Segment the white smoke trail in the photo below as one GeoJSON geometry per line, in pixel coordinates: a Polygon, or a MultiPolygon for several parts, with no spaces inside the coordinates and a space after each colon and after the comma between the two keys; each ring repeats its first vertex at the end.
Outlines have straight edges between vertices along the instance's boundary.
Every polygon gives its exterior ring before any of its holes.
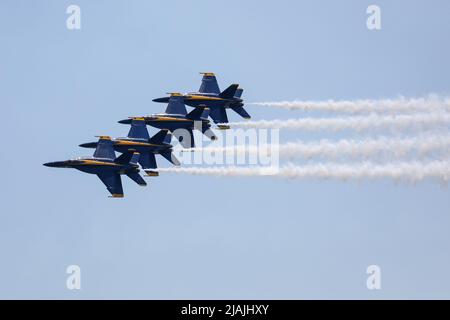
{"type": "Polygon", "coordinates": [[[350,139],[344,139],[336,141],[324,140],[309,142],[290,142],[278,145],[277,148],[273,148],[269,145],[243,145],[219,147],[213,147],[186,149],[186,151],[199,151],[240,155],[251,154],[264,154],[271,155],[272,149],[279,154],[280,158],[291,159],[300,157],[305,159],[309,159],[315,157],[321,157],[333,159],[341,157],[359,157],[368,158],[374,156],[386,155],[396,159],[402,158],[411,153],[418,157],[423,157],[438,152],[445,152],[447,155],[450,150],[450,134],[446,135],[437,135],[407,138],[394,138],[382,137],[371,139],[356,140],[350,139]]]}
{"type": "Polygon", "coordinates": [[[333,100],[319,101],[301,101],[297,100],[293,101],[263,102],[247,103],[252,105],[265,106],[293,110],[301,110],[308,111],[313,110],[339,112],[360,113],[365,112],[369,113],[374,112],[420,112],[443,111],[450,111],[450,98],[445,98],[433,95],[423,98],[408,98],[400,97],[396,99],[383,99],[373,100],[369,99],[353,100],[343,100],[337,101],[333,100]]]}
{"type": "Polygon", "coordinates": [[[266,167],[212,167],[208,168],[202,167],[160,168],[159,171],[164,172],[180,173],[196,175],[231,176],[264,176],[271,175],[282,178],[297,179],[329,179],[350,180],[373,179],[390,178],[399,181],[416,182],[431,178],[443,183],[447,183],[450,178],[450,162],[446,161],[435,161],[427,163],[413,162],[404,162],[379,165],[373,163],[349,164],[319,164],[300,166],[289,165],[281,167],[277,170],[271,171],[266,167]]]}
{"type": "Polygon", "coordinates": [[[264,128],[281,129],[304,130],[314,131],[315,130],[331,130],[335,131],[349,129],[360,131],[370,129],[389,129],[401,130],[413,128],[425,130],[428,129],[435,129],[438,127],[448,128],[450,124],[450,113],[444,112],[438,112],[434,113],[422,113],[407,115],[384,115],[384,116],[373,114],[366,116],[356,116],[332,118],[307,118],[280,120],[281,119],[268,120],[250,121],[229,123],[232,127],[249,128],[264,128]]]}

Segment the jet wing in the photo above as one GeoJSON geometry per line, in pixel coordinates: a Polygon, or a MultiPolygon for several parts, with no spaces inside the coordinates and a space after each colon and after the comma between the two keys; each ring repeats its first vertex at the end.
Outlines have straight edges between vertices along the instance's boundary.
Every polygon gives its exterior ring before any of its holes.
{"type": "Polygon", "coordinates": [[[122,183],[120,175],[121,174],[110,172],[106,173],[102,173],[98,174],[97,175],[103,183],[104,183],[108,190],[112,195],[112,197],[122,197],[124,196],[123,192],[122,183]]]}

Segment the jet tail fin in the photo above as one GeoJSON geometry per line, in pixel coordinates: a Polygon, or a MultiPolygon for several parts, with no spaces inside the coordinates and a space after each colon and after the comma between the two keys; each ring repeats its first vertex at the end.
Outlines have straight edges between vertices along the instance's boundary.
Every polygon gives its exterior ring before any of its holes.
{"type": "Polygon", "coordinates": [[[195,109],[190,112],[186,115],[186,118],[193,120],[200,120],[203,114],[205,107],[196,107],[195,109]]]}
{"type": "Polygon", "coordinates": [[[238,84],[233,84],[229,86],[229,87],[219,94],[219,97],[222,98],[227,99],[231,99],[234,97],[235,97],[236,92],[239,86],[238,84]]]}
{"type": "Polygon", "coordinates": [[[126,173],[127,176],[134,181],[139,185],[142,186],[146,186],[147,184],[140,174],[137,172],[133,172],[129,173],[126,173]]]}
{"type": "Polygon", "coordinates": [[[149,142],[153,144],[157,144],[160,145],[164,143],[167,135],[168,134],[168,130],[163,130],[165,129],[161,130],[153,136],[150,138],[149,142]]]}
{"type": "Polygon", "coordinates": [[[139,153],[135,152],[126,152],[128,153],[124,153],[120,156],[115,159],[114,162],[120,164],[126,164],[130,163],[135,164],[139,161],[140,155],[139,153]]]}

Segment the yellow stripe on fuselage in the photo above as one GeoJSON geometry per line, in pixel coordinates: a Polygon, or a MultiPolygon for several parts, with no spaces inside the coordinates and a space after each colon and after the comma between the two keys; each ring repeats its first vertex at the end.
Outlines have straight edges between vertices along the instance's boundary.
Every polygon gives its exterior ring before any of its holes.
{"type": "Polygon", "coordinates": [[[190,95],[185,98],[185,99],[190,100],[204,100],[219,101],[224,100],[224,99],[216,97],[205,96],[195,95],[190,95]]]}
{"type": "Polygon", "coordinates": [[[82,165],[101,165],[116,166],[120,166],[120,165],[113,162],[108,162],[96,160],[82,160],[83,162],[79,164],[82,165]]]}
{"type": "Polygon", "coordinates": [[[182,121],[180,122],[186,121],[190,121],[192,120],[182,118],[170,117],[159,117],[152,121],[182,121]]]}
{"type": "Polygon", "coordinates": [[[156,144],[147,143],[143,142],[130,141],[122,140],[118,140],[120,141],[116,141],[115,144],[121,146],[149,146],[147,147],[155,146],[159,146],[156,144]]]}

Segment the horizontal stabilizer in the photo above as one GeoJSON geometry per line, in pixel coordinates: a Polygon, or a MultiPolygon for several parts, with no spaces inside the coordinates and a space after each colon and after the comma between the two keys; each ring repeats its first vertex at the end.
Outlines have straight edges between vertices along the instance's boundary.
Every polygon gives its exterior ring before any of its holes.
{"type": "Polygon", "coordinates": [[[205,107],[197,107],[186,115],[186,118],[193,120],[200,120],[203,113],[205,109],[205,107]]]}
{"type": "Polygon", "coordinates": [[[171,163],[176,166],[179,166],[181,164],[180,162],[171,151],[167,151],[169,152],[165,152],[161,153],[161,157],[162,156],[166,159],[171,163]]]}
{"type": "Polygon", "coordinates": [[[140,154],[136,152],[126,152],[128,153],[124,153],[115,159],[114,162],[120,164],[126,164],[131,163],[135,164],[138,162],[140,154]]]}
{"type": "Polygon", "coordinates": [[[161,144],[163,144],[166,137],[168,133],[168,130],[160,130],[160,131],[150,138],[149,142],[153,144],[163,145],[161,144]]]}
{"type": "Polygon", "coordinates": [[[131,172],[126,174],[129,178],[136,182],[138,185],[142,186],[146,186],[147,184],[140,174],[137,172],[131,172]]]}
{"type": "Polygon", "coordinates": [[[231,109],[237,113],[242,117],[246,119],[250,119],[251,117],[247,112],[242,106],[232,106],[231,109]]]}
{"type": "Polygon", "coordinates": [[[228,99],[232,99],[235,95],[239,85],[237,84],[232,84],[219,95],[220,98],[228,99]]]}

